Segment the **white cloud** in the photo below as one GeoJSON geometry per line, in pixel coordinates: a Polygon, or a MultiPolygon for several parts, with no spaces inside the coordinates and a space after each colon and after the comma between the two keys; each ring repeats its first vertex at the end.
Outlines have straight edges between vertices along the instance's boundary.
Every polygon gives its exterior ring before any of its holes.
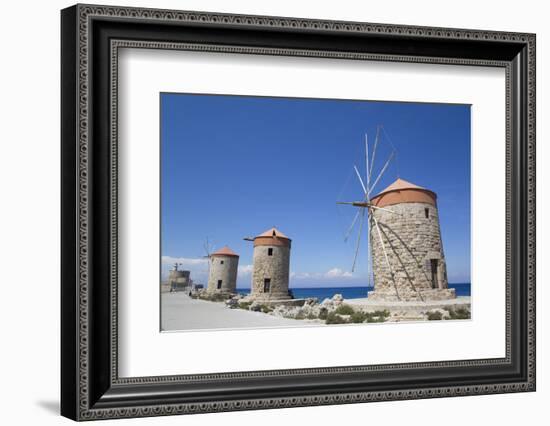
{"type": "MultiPolygon", "coordinates": [[[[190,270],[192,279],[197,282],[203,283],[207,281],[208,273],[208,258],[188,258],[180,257],[162,256],[162,274],[164,280],[168,276],[168,272],[172,267],[172,265],[176,263],[180,264],[179,269],[190,270]]],[[[342,268],[335,267],[325,272],[290,272],[290,278],[297,281],[334,282],[340,282],[344,280],[360,279],[362,278],[348,271],[343,270],[342,268]]],[[[253,271],[253,264],[239,265],[238,274],[239,284],[247,284],[253,271]]]]}
{"type": "Polygon", "coordinates": [[[325,276],[329,278],[347,278],[354,277],[352,273],[348,271],[343,271],[342,269],[338,268],[333,268],[325,273],[325,276]]]}
{"type": "Polygon", "coordinates": [[[354,276],[352,272],[342,270],[341,268],[333,268],[325,272],[291,272],[289,276],[293,279],[302,280],[308,279],[323,280],[339,279],[346,278],[353,278],[354,276]]]}
{"type": "Polygon", "coordinates": [[[191,273],[191,277],[195,282],[204,283],[207,281],[208,271],[208,258],[188,258],[180,257],[162,256],[161,260],[162,268],[162,280],[167,279],[169,272],[175,263],[178,263],[178,269],[183,270],[189,270],[191,273]]]}
{"type": "Polygon", "coordinates": [[[162,265],[172,265],[175,263],[180,263],[183,268],[188,267],[199,265],[204,265],[208,263],[208,258],[186,258],[180,257],[162,256],[162,265]]]}
{"type": "Polygon", "coordinates": [[[250,265],[239,265],[238,270],[238,275],[241,276],[246,276],[251,274],[253,269],[253,265],[249,264],[250,265]]]}

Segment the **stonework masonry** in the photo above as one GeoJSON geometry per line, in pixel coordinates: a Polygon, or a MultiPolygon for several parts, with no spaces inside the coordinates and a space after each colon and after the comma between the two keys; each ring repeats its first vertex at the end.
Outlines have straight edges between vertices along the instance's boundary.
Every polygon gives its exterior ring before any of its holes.
{"type": "Polygon", "coordinates": [[[251,296],[256,299],[278,300],[289,299],[289,277],[290,245],[259,245],[254,247],[253,262],[253,271],[251,292],[251,296]]]}
{"type": "Polygon", "coordinates": [[[456,298],[454,289],[448,289],[446,265],[442,244],[437,207],[432,203],[411,202],[390,205],[386,208],[394,212],[378,209],[372,209],[369,215],[370,225],[370,238],[375,288],[367,297],[372,300],[390,301],[395,300],[411,301],[420,300],[440,300],[456,298]],[[375,226],[375,221],[378,222],[380,233],[375,226]]]}
{"type": "Polygon", "coordinates": [[[236,293],[236,287],[238,267],[239,257],[234,255],[230,255],[226,256],[222,255],[211,255],[209,260],[210,264],[207,291],[209,293],[232,294],[236,293]]]}
{"type": "Polygon", "coordinates": [[[256,300],[265,301],[284,300],[293,299],[289,292],[290,257],[291,239],[275,228],[272,228],[253,238],[248,240],[254,243],[252,280],[250,298],[256,300]]]}

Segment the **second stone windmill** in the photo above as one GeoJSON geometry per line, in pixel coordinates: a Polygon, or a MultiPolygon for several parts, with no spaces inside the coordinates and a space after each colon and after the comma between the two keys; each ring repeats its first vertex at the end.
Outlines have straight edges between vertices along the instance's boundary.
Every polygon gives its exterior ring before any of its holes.
{"type": "Polygon", "coordinates": [[[347,240],[355,226],[359,226],[352,271],[355,267],[366,218],[368,253],[367,261],[369,282],[371,277],[370,268],[372,258],[372,270],[374,278],[374,290],[368,293],[369,300],[392,301],[421,301],[454,299],[456,290],[448,288],[446,265],[440,231],[437,203],[437,195],[433,191],[416,185],[399,178],[385,189],[373,196],[374,190],[396,154],[394,148],[377,176],[373,176],[377,148],[380,140],[380,134],[378,130],[370,159],[368,141],[365,135],[365,166],[366,172],[363,178],[358,168],[353,166],[363,192],[362,196],[356,201],[338,202],[356,207],[357,211],[345,238],[347,240]]]}

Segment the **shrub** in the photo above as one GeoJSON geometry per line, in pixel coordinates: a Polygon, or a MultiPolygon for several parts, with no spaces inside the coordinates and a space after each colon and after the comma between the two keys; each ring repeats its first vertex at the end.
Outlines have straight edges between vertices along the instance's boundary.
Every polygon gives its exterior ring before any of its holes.
{"type": "Polygon", "coordinates": [[[324,320],[326,320],[328,316],[328,309],[324,307],[321,307],[319,313],[319,319],[324,320]]]}
{"type": "Polygon", "coordinates": [[[362,323],[369,319],[369,314],[368,314],[364,312],[355,312],[351,315],[350,320],[353,323],[362,323]]]}
{"type": "Polygon", "coordinates": [[[294,319],[301,320],[305,319],[306,317],[304,313],[300,311],[300,312],[297,313],[294,317],[294,319]]]}
{"type": "Polygon", "coordinates": [[[336,312],[332,312],[328,314],[325,322],[327,323],[325,324],[345,324],[349,322],[343,318],[338,314],[336,312]]]}
{"type": "Polygon", "coordinates": [[[263,304],[262,304],[260,308],[262,313],[269,313],[273,311],[273,308],[267,305],[263,304]]]}
{"type": "Polygon", "coordinates": [[[313,319],[317,319],[317,316],[315,314],[311,313],[309,313],[306,317],[306,319],[313,320],[313,319]]]}
{"type": "Polygon", "coordinates": [[[213,302],[214,301],[215,301],[219,302],[224,301],[228,299],[228,296],[223,294],[217,294],[212,297],[213,302]]]}
{"type": "Polygon", "coordinates": [[[248,310],[252,302],[239,302],[238,304],[238,308],[246,310],[248,310]]]}
{"type": "Polygon", "coordinates": [[[390,315],[390,311],[388,310],[385,310],[381,311],[376,311],[372,313],[372,316],[375,316],[384,318],[388,318],[390,315]]]}
{"type": "Polygon", "coordinates": [[[448,309],[450,317],[450,319],[471,319],[471,314],[470,312],[467,308],[461,307],[457,309],[448,309]]]}
{"type": "Polygon", "coordinates": [[[338,306],[334,312],[341,315],[351,315],[355,313],[355,310],[350,305],[342,304],[338,306]]]}
{"type": "Polygon", "coordinates": [[[262,308],[262,305],[257,303],[252,303],[249,308],[249,310],[256,312],[261,312],[262,308]]]}
{"type": "Polygon", "coordinates": [[[428,320],[442,320],[442,313],[438,311],[430,311],[432,312],[428,312],[427,317],[428,320]]]}
{"type": "Polygon", "coordinates": [[[212,294],[204,293],[202,293],[198,295],[198,299],[216,302],[220,302],[224,301],[228,298],[227,294],[220,294],[216,293],[212,294]]]}

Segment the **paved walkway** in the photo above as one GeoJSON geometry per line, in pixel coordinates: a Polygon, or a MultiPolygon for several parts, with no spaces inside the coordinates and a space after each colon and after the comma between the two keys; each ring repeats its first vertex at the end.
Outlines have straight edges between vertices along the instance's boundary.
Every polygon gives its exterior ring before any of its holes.
{"type": "Polygon", "coordinates": [[[161,330],[166,331],[174,331],[220,329],[238,329],[249,328],[318,326],[321,324],[302,320],[297,320],[277,317],[259,312],[255,312],[238,309],[230,309],[223,303],[192,299],[186,294],[182,292],[161,293],[161,330]]]}

